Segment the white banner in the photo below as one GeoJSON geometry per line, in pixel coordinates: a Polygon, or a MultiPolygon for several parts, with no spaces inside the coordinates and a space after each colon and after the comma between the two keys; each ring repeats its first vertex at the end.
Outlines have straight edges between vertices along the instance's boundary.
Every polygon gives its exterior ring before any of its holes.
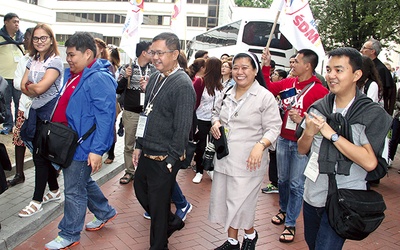
{"type": "MultiPolygon", "coordinates": [[[[285,0],[281,11],[280,18],[280,24],[279,29],[281,32],[297,50],[306,49],[310,49],[316,52],[319,57],[319,61],[323,60],[325,56],[325,52],[319,34],[317,30],[317,26],[313,17],[309,4],[309,0],[285,0]]],[[[275,0],[273,4],[275,6],[280,6],[282,0],[275,0]]]]}
{"type": "Polygon", "coordinates": [[[122,33],[121,39],[120,48],[124,50],[129,57],[133,60],[136,58],[136,46],[140,39],[139,30],[140,32],[140,27],[143,21],[143,12],[144,0],[130,0],[126,18],[122,33]]]}
{"type": "Polygon", "coordinates": [[[182,39],[184,39],[186,30],[186,0],[176,0],[173,8],[174,8],[172,12],[171,17],[170,27],[172,32],[182,39]]]}

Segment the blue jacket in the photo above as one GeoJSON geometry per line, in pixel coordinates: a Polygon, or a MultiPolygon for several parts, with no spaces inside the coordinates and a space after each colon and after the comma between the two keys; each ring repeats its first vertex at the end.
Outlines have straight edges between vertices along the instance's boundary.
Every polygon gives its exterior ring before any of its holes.
{"type": "MultiPolygon", "coordinates": [[[[108,151],[114,140],[114,130],[116,111],[116,90],[117,84],[114,78],[108,70],[110,63],[106,60],[98,58],[91,68],[85,68],[82,76],[69,101],[66,111],[68,125],[78,133],[79,137],[85,134],[91,128],[93,124],[96,124],[96,129],[77,149],[74,156],[74,160],[79,161],[86,161],[90,152],[101,155],[108,151]]],[[[67,69],[65,76],[70,76],[69,68],[67,69]]],[[[69,77],[64,77],[65,83],[69,77]]]]}

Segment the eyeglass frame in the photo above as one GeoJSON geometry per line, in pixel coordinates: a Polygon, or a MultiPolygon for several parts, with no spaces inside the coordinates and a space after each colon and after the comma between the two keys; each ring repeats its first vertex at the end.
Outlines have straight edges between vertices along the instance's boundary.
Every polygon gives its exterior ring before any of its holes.
{"type": "Polygon", "coordinates": [[[48,38],[51,38],[51,36],[43,36],[39,37],[33,36],[32,38],[32,42],[34,43],[38,43],[39,41],[39,40],[43,43],[47,41],[48,38]]]}
{"type": "Polygon", "coordinates": [[[368,48],[364,46],[362,46],[361,50],[375,50],[372,48],[368,48]]]}
{"type": "Polygon", "coordinates": [[[152,57],[154,57],[156,54],[159,58],[160,57],[164,56],[164,54],[169,53],[171,53],[175,51],[175,50],[159,51],[153,51],[151,50],[146,52],[152,57]]]}

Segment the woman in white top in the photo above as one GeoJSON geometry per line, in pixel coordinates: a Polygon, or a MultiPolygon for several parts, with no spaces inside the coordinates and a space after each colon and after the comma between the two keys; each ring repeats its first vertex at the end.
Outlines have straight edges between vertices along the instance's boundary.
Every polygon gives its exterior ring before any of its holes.
{"type": "Polygon", "coordinates": [[[363,60],[362,69],[362,77],[357,81],[357,85],[360,90],[375,102],[379,103],[382,99],[382,84],[377,70],[374,63],[370,58],[366,56],[362,56],[362,62],[363,60]]]}
{"type": "Polygon", "coordinates": [[[207,137],[211,127],[211,116],[215,101],[218,97],[223,87],[221,83],[221,62],[217,57],[212,57],[206,60],[204,77],[197,78],[193,83],[196,94],[196,105],[197,127],[197,131],[194,137],[195,140],[198,141],[194,159],[196,163],[196,174],[192,181],[195,183],[200,183],[202,179],[204,167],[202,164],[202,158],[206,147],[207,137]]]}

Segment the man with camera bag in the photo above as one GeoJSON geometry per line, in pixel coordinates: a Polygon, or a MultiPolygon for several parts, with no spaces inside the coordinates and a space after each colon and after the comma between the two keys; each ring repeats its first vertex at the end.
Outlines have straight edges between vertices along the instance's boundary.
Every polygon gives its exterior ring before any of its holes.
{"type": "Polygon", "coordinates": [[[335,174],[338,189],[344,189],[367,190],[366,179],[368,172],[374,170],[382,159],[384,141],[391,124],[391,118],[381,107],[359,91],[356,85],[357,80],[362,76],[362,59],[360,53],[352,48],[338,48],[328,54],[329,59],[326,68],[326,77],[331,93],[312,105],[305,115],[297,134],[301,135],[298,141],[298,150],[300,154],[308,154],[309,160],[305,172],[306,176],[303,207],[305,239],[310,249],[342,249],[345,239],[337,233],[330,221],[326,204],[328,191],[328,174],[335,174]]]}

